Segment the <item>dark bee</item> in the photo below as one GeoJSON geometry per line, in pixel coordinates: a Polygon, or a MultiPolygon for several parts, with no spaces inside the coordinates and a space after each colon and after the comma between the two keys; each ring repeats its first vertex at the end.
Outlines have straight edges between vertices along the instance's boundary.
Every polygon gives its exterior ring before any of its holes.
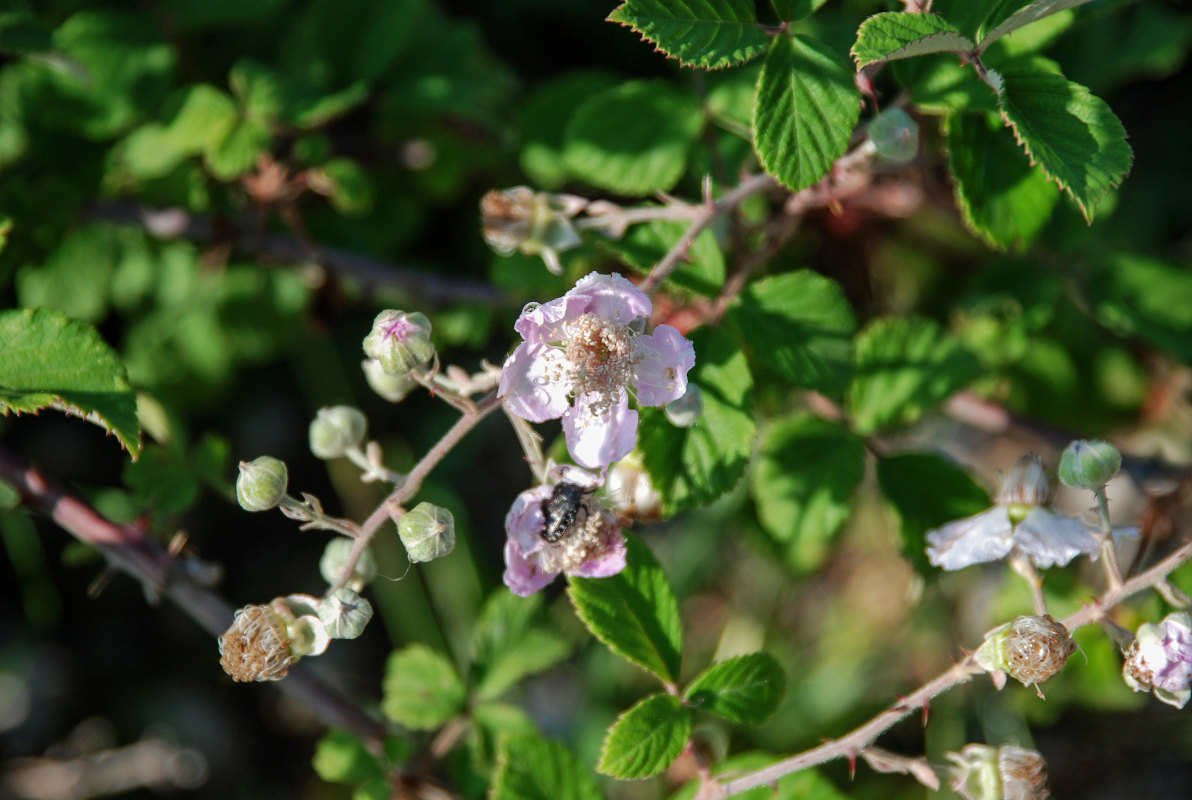
{"type": "Polygon", "coordinates": [[[592,491],[578,484],[563,482],[554,486],[550,497],[542,501],[542,512],[546,522],[540,536],[547,542],[555,543],[570,532],[575,523],[585,495],[592,491]]]}

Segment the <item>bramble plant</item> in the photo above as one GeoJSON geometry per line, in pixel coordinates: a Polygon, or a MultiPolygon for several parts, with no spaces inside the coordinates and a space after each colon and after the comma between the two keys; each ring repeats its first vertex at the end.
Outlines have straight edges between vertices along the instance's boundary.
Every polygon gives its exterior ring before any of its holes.
{"type": "Polygon", "coordinates": [[[1164,3],[1075,0],[769,0],[623,0],[614,8],[501,0],[465,19],[428,0],[165,0],[146,9],[16,1],[0,11],[0,276],[12,308],[0,313],[0,532],[25,616],[11,652],[0,649],[0,729],[21,736],[0,767],[0,795],[36,798],[59,772],[80,775],[80,796],[173,785],[225,797],[477,798],[726,797],[962,797],[973,800],[1144,794],[1162,764],[1192,776],[1192,748],[1178,736],[1121,768],[1108,759],[1127,726],[1167,725],[1192,696],[1192,468],[1192,273],[1187,264],[1186,146],[1152,110],[1185,82],[1192,17],[1164,3]],[[174,742],[117,731],[103,755],[139,765],[118,782],[86,770],[92,751],[56,727],[78,711],[41,688],[35,640],[68,617],[106,632],[81,638],[130,720],[169,722],[174,742]],[[113,570],[133,577],[150,603],[167,598],[211,635],[153,628],[158,614],[105,588],[113,570]],[[254,736],[259,681],[285,694],[268,714],[277,744],[242,758],[254,736]],[[87,545],[48,559],[30,509],[87,545]],[[294,774],[313,746],[313,772],[342,789],[299,789],[294,774]]]}

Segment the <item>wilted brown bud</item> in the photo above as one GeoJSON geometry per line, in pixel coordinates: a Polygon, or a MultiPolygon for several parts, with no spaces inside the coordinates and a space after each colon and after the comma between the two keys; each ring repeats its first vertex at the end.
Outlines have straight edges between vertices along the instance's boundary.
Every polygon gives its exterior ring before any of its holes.
{"type": "Polygon", "coordinates": [[[236,611],[233,624],[219,639],[222,668],[237,682],[277,680],[287,676],[289,667],[298,659],[292,652],[292,644],[284,618],[270,605],[250,605],[236,611]]]}
{"type": "Polygon", "coordinates": [[[989,671],[1003,671],[1027,686],[1043,683],[1060,671],[1077,647],[1066,627],[1049,615],[1037,616],[1021,616],[990,633],[975,655],[978,664],[989,671]]]}
{"type": "Polygon", "coordinates": [[[948,753],[947,758],[952,761],[952,788],[968,800],[1044,800],[1049,797],[1046,763],[1037,751],[1009,745],[998,747],[979,744],[969,744],[959,753],[948,753]]]}

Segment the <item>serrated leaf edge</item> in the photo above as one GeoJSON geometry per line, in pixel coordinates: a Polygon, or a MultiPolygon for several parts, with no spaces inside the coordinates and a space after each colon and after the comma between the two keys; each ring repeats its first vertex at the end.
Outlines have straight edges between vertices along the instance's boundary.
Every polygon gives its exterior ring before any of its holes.
{"type": "Polygon", "coordinates": [[[655,40],[649,37],[647,33],[636,27],[634,23],[617,18],[617,14],[629,5],[629,0],[625,0],[618,7],[613,10],[605,20],[626,28],[639,35],[641,41],[654,46],[654,53],[661,53],[669,60],[675,61],[682,67],[707,71],[714,71],[726,69],[750,62],[765,52],[765,47],[752,55],[736,60],[730,60],[715,66],[708,66],[684,60],[666,50],[655,40]]]}
{"type": "MultiPolygon", "coordinates": [[[[656,772],[632,776],[628,778],[622,773],[611,772],[606,770],[609,743],[617,727],[631,714],[637,709],[657,698],[674,696],[662,692],[649,695],[643,698],[621,713],[610,727],[602,743],[600,755],[597,762],[596,771],[608,776],[623,779],[634,779],[650,777],[664,771],[680,753],[675,754],[668,763],[656,772]]],[[[685,712],[690,728],[691,718],[691,709],[680,699],[676,697],[678,704],[676,712],[685,712]]],[[[656,734],[660,728],[652,732],[650,736],[640,741],[644,742],[656,734]]]]}
{"type": "MultiPolygon", "coordinates": [[[[865,27],[872,21],[887,14],[897,14],[905,12],[887,12],[871,16],[864,21],[859,28],[857,41],[850,49],[849,53],[857,63],[858,69],[874,64],[913,56],[898,55],[919,43],[938,38],[955,37],[963,41],[966,46],[962,48],[943,48],[937,51],[929,52],[954,52],[958,53],[972,52],[977,48],[977,44],[968,37],[963,35],[953,26],[951,30],[942,30],[917,38],[881,57],[862,61],[862,56],[855,52],[865,27]]],[[[931,16],[941,20],[951,26],[947,21],[937,15],[932,14],[923,16],[931,16]]],[[[915,55],[924,55],[928,53],[916,53],[915,55]]]]}

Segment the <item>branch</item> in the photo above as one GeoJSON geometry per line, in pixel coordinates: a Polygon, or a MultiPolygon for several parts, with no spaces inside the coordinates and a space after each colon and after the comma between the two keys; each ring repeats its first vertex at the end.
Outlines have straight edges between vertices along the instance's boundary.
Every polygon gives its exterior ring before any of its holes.
{"type": "Polygon", "coordinates": [[[90,216],[95,219],[123,224],[137,224],[157,238],[185,238],[205,245],[227,235],[237,247],[255,256],[288,263],[314,262],[332,272],[359,281],[365,288],[386,287],[407,292],[428,303],[471,302],[494,306],[507,306],[510,299],[496,287],[486,283],[456,276],[437,275],[417,268],[394,264],[338,249],[307,244],[295,238],[265,232],[258,226],[243,220],[224,230],[211,218],[191,214],[182,209],[147,209],[129,204],[96,203],[90,210],[90,216]]]}
{"type": "MultiPolygon", "coordinates": [[[[726,798],[756,787],[773,783],[783,776],[838,758],[855,758],[884,732],[917,709],[926,708],[931,699],[982,672],[970,653],[961,661],[869,721],[844,736],[718,786],[706,786],[704,797],[726,798]]],[[[1192,557],[1192,542],[1187,542],[1170,555],[1147,570],[1109,591],[1089,605],[1061,621],[1071,631],[1102,618],[1105,613],[1129,597],[1164,581],[1169,574],[1192,557]]]]}
{"type": "MultiPolygon", "coordinates": [[[[27,465],[0,447],[0,478],[18,490],[25,505],[45,512],[63,529],[102,552],[111,565],[139,580],[150,597],[163,594],[212,636],[220,636],[232,623],[233,609],[228,602],[189,575],[185,568],[186,562],[173,559],[159,542],[149,537],[137,526],[112,523],[80,499],[44,477],[36,468],[27,465]]],[[[326,725],[348,729],[379,753],[385,733],[384,727],[338,691],[301,664],[296,664],[278,687],[318,716],[326,725]]]]}

